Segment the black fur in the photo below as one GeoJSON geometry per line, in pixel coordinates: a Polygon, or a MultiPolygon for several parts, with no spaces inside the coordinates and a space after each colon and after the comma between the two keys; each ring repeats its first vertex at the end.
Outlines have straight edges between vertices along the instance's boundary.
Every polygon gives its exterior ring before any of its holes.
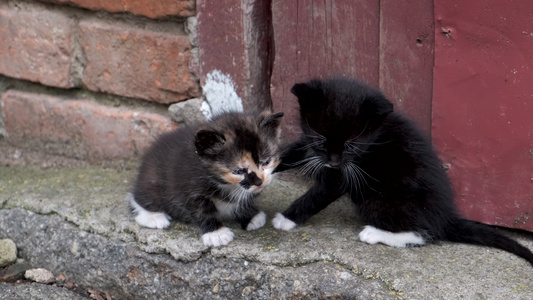
{"type": "Polygon", "coordinates": [[[293,202],[282,214],[297,224],[301,224],[344,194],[349,193],[364,223],[389,232],[417,232],[426,241],[445,240],[494,247],[516,254],[533,264],[533,254],[526,248],[487,225],[463,219],[459,214],[453,201],[453,194],[450,182],[430,142],[412,122],[398,113],[393,112],[392,104],[379,92],[357,81],[343,78],[312,80],[306,83],[295,84],[291,91],[298,97],[300,107],[302,134],[300,139],[287,148],[277,172],[299,166],[301,171],[314,179],[315,183],[305,194],[293,202]]]}

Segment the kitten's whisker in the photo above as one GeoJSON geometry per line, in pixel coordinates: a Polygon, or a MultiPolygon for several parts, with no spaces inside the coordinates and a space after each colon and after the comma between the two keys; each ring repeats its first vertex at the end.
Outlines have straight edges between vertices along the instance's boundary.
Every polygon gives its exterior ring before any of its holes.
{"type": "Polygon", "coordinates": [[[312,157],[305,165],[304,164],[300,170],[300,174],[305,175],[314,175],[316,172],[318,168],[319,170],[322,166],[322,165],[320,157],[316,156],[314,157],[312,157]]]}
{"type": "Polygon", "coordinates": [[[354,140],[357,138],[354,138],[349,140],[345,143],[349,144],[364,145],[381,145],[386,144],[392,142],[392,140],[387,141],[383,142],[358,142],[354,140]]]}
{"type": "Polygon", "coordinates": [[[366,177],[368,177],[373,180],[377,182],[379,182],[380,181],[376,179],[370,175],[364,170],[360,167],[355,164],[352,163],[348,165],[358,174],[358,175],[364,182],[365,186],[369,188],[374,191],[376,191],[368,182],[366,179],[366,177]]]}
{"type": "Polygon", "coordinates": [[[323,164],[322,160],[321,160],[317,161],[317,162],[312,170],[312,171],[311,175],[313,176],[317,174],[320,169],[324,166],[324,162],[323,164]]]}
{"type": "Polygon", "coordinates": [[[313,147],[318,145],[324,142],[322,141],[324,140],[317,140],[319,141],[315,141],[302,146],[298,148],[295,149],[299,150],[306,150],[313,147]]]}
{"type": "Polygon", "coordinates": [[[240,210],[247,201],[245,199],[245,192],[243,189],[239,188],[237,188],[233,198],[236,203],[237,201],[237,210],[240,210]]]}
{"type": "Polygon", "coordinates": [[[343,173],[342,181],[341,185],[341,189],[345,190],[349,190],[349,187],[352,186],[352,180],[351,175],[347,167],[345,166],[344,165],[341,169],[343,173]]]}
{"type": "Polygon", "coordinates": [[[369,121],[367,121],[364,127],[359,134],[360,135],[358,135],[354,138],[352,140],[356,139],[363,135],[363,134],[368,126],[369,121]]]}
{"type": "Polygon", "coordinates": [[[287,164],[285,165],[293,167],[301,164],[302,164],[311,160],[316,159],[316,155],[315,157],[312,157],[304,159],[294,163],[287,164]]]}
{"type": "Polygon", "coordinates": [[[358,166],[354,164],[354,165],[359,171],[363,173],[371,179],[377,182],[378,182],[380,181],[376,179],[369,174],[364,170],[358,166]]]}
{"type": "Polygon", "coordinates": [[[353,185],[361,196],[362,197],[364,197],[363,190],[364,185],[362,184],[365,183],[367,187],[368,185],[366,181],[366,180],[362,174],[358,171],[358,167],[355,164],[349,163],[347,165],[350,175],[350,180],[353,185]]]}
{"type": "MultiPolygon", "coordinates": [[[[322,135],[318,133],[314,130],[312,128],[309,124],[307,119],[306,118],[307,128],[312,132],[322,139],[322,140],[326,140],[326,138],[322,135]]],[[[305,135],[308,136],[310,135],[305,135]]],[[[366,126],[365,127],[366,129],[366,126]]]]}
{"type": "Polygon", "coordinates": [[[303,175],[307,175],[309,170],[311,169],[312,162],[309,162],[303,166],[299,171],[300,174],[303,175]]]}

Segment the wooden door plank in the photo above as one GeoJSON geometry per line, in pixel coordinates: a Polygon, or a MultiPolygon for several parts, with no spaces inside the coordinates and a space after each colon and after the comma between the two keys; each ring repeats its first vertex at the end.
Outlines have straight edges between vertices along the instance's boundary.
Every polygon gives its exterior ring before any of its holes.
{"type": "Polygon", "coordinates": [[[380,0],[380,62],[379,85],[389,99],[394,102],[395,109],[404,112],[413,119],[430,135],[431,129],[431,104],[433,93],[434,33],[434,18],[432,1],[422,0],[408,0],[400,2],[393,0],[380,0]]]}
{"type": "Polygon", "coordinates": [[[495,0],[475,1],[435,1],[436,29],[433,117],[433,139],[444,161],[449,167],[449,173],[452,178],[458,205],[466,217],[486,223],[529,230],[533,230],[533,87],[533,15],[533,2],[528,0],[500,1],[495,0]]]}
{"type": "Polygon", "coordinates": [[[379,69],[378,65],[379,29],[379,0],[364,0],[352,1],[330,0],[304,0],[292,1],[272,0],[272,11],[275,51],[275,56],[271,84],[271,94],[275,111],[285,111],[284,125],[284,136],[293,140],[299,133],[298,105],[295,97],[290,93],[290,89],[294,83],[316,78],[339,75],[357,77],[374,86],[378,85],[379,69]]]}

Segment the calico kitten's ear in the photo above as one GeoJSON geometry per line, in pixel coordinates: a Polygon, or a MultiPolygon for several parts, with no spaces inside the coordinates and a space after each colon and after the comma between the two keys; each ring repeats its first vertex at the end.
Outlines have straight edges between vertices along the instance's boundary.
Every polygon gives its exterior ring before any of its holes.
{"type": "Polygon", "coordinates": [[[279,138],[281,131],[280,125],[284,114],[283,112],[277,112],[279,113],[272,114],[267,117],[260,122],[259,128],[264,131],[267,135],[279,138]]]}
{"type": "Polygon", "coordinates": [[[223,135],[213,130],[208,130],[200,129],[196,134],[195,140],[195,144],[197,151],[199,155],[212,155],[217,153],[222,147],[226,141],[223,135]]]}

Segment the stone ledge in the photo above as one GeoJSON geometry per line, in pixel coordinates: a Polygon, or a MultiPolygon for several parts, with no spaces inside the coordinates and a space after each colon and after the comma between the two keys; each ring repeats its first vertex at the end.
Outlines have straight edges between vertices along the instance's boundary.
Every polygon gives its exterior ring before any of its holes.
{"type": "MultiPolygon", "coordinates": [[[[347,200],[341,199],[303,225],[289,232],[275,231],[269,221],[263,228],[250,232],[239,229],[236,224],[228,223],[236,234],[235,240],[225,247],[209,249],[202,245],[197,229],[176,222],[167,230],[155,230],[142,228],[135,224],[129,214],[124,198],[135,175],[135,170],[120,171],[94,167],[61,169],[44,171],[28,167],[4,167],[0,176],[0,189],[2,193],[0,216],[0,236],[13,239],[33,266],[63,274],[73,282],[109,292],[113,298],[163,298],[179,296],[190,297],[234,298],[240,295],[247,299],[285,298],[292,296],[305,298],[352,297],[358,296],[364,299],[487,298],[495,299],[526,298],[533,290],[531,268],[528,263],[517,257],[495,249],[443,242],[418,248],[399,249],[378,245],[366,245],[356,239],[360,226],[352,216],[355,207],[347,200]]],[[[286,174],[281,174],[258,200],[258,205],[271,218],[305,190],[305,184],[286,174]]],[[[511,234],[529,248],[533,248],[533,241],[529,235],[511,234]]]]}

